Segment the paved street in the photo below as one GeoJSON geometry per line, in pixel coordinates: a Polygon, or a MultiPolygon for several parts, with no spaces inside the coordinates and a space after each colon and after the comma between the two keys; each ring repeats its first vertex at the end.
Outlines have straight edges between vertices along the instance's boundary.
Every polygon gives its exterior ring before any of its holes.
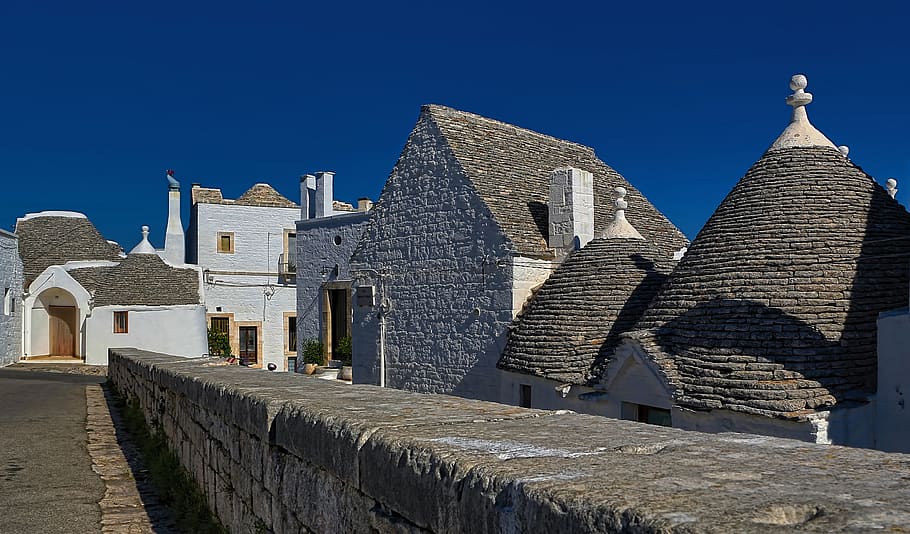
{"type": "Polygon", "coordinates": [[[101,479],[92,469],[92,462],[86,447],[86,385],[102,383],[106,377],[0,369],[0,492],[0,533],[82,533],[101,532],[101,510],[98,504],[104,494],[105,486],[101,479]]]}

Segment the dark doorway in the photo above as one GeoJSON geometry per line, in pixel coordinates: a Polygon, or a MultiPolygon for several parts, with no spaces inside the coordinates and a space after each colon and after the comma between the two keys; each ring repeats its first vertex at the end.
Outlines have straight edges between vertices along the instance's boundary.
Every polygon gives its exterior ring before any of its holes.
{"type": "Polygon", "coordinates": [[[253,326],[239,326],[239,355],[242,365],[256,365],[258,362],[258,336],[257,327],[253,326]]]}

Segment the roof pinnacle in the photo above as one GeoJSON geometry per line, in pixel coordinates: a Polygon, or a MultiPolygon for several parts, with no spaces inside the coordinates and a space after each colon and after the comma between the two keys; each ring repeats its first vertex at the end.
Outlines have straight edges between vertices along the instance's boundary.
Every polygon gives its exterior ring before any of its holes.
{"type": "Polygon", "coordinates": [[[795,74],[791,79],[789,86],[794,92],[786,98],[786,103],[793,108],[792,116],[790,124],[771,146],[771,149],[798,147],[821,146],[836,147],[833,143],[828,139],[809,122],[805,106],[812,102],[813,95],[805,91],[808,83],[806,76],[801,74],[795,74]]]}
{"type": "Polygon", "coordinates": [[[645,239],[625,218],[625,210],[629,206],[625,198],[627,191],[624,187],[616,187],[614,190],[617,195],[614,205],[616,209],[613,221],[607,226],[602,237],[609,238],[645,239]]]}
{"type": "Polygon", "coordinates": [[[142,239],[130,252],[130,254],[156,254],[156,250],[154,248],[148,240],[149,228],[146,224],[141,227],[142,235],[142,239]]]}

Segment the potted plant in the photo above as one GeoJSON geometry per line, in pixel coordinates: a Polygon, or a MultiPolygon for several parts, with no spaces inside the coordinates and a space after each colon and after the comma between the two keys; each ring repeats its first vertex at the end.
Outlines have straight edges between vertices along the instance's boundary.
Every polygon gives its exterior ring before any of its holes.
{"type": "Polygon", "coordinates": [[[345,336],[339,340],[333,352],[333,356],[342,361],[342,367],[340,372],[338,378],[346,380],[352,380],[352,336],[345,336]]]}
{"type": "Polygon", "coordinates": [[[315,339],[304,339],[302,346],[302,352],[304,363],[304,372],[309,375],[313,374],[318,366],[322,365],[324,362],[324,353],[323,344],[319,341],[315,339]]]}

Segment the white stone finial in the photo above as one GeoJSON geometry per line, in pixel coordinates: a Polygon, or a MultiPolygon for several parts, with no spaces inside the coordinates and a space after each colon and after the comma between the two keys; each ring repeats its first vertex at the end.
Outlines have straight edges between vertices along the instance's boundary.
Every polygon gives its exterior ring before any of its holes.
{"type": "Polygon", "coordinates": [[[145,225],[141,226],[142,235],[142,239],[130,252],[130,254],[156,254],[156,251],[149,241],[148,239],[149,231],[149,227],[145,225]]]}
{"type": "Polygon", "coordinates": [[[794,92],[786,98],[786,103],[793,108],[792,116],[790,124],[771,146],[771,149],[775,149],[795,147],[824,146],[835,148],[834,144],[810,123],[806,111],[805,106],[812,102],[813,98],[812,94],[805,91],[808,83],[805,75],[797,74],[791,77],[790,87],[794,92]]]}
{"type": "Polygon", "coordinates": [[[838,151],[846,157],[849,153],[849,147],[845,145],[841,145],[837,147],[838,151]]]}
{"type": "Polygon", "coordinates": [[[623,187],[616,187],[614,190],[617,195],[614,205],[616,209],[613,221],[607,226],[602,237],[609,238],[644,239],[642,235],[625,219],[625,210],[628,206],[625,196],[627,195],[627,190],[623,187]]]}
{"type": "Polygon", "coordinates": [[[893,178],[889,178],[886,182],[886,189],[891,198],[895,198],[897,191],[897,180],[893,178]]]}

